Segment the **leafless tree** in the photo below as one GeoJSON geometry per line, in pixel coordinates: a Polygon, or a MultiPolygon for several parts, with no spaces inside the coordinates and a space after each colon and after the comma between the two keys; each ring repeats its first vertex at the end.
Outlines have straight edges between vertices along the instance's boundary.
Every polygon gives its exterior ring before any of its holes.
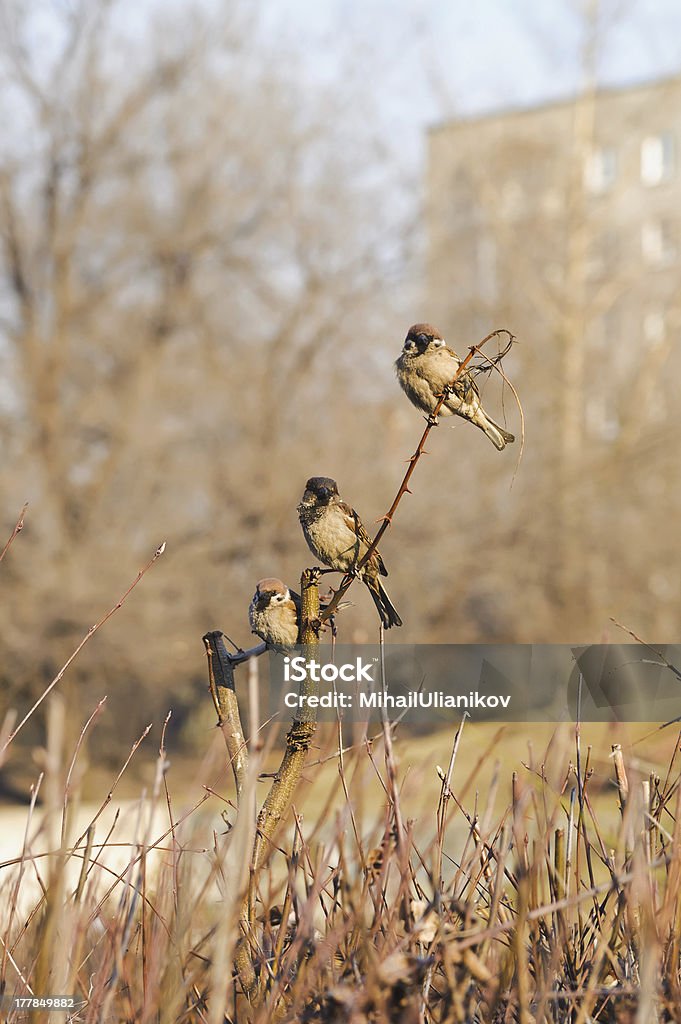
{"type": "Polygon", "coordinates": [[[107,602],[121,559],[133,559],[163,538],[168,540],[168,569],[133,621],[110,633],[118,687],[139,679],[176,688],[187,705],[193,700],[186,679],[201,680],[200,636],[210,625],[244,620],[255,578],[272,571],[297,578],[303,548],[293,511],[304,481],[311,472],[353,473],[360,444],[372,466],[361,471],[380,483],[381,436],[377,430],[383,388],[374,381],[382,347],[404,320],[404,215],[391,206],[392,177],[373,135],[348,110],[353,90],[308,89],[288,54],[265,42],[252,6],[235,0],[173,14],[152,5],[148,19],[108,0],[63,5],[3,2],[0,103],[7,131],[0,156],[0,354],[5,382],[0,404],[1,476],[8,523],[19,495],[32,501],[22,558],[8,562],[16,599],[4,627],[15,684],[29,684],[38,666],[58,658],[98,601],[107,602]],[[154,652],[172,655],[174,678],[153,668],[154,652]],[[366,405],[370,410],[361,429],[352,411],[366,405]],[[301,419],[301,401],[306,396],[314,415],[301,419]]]}

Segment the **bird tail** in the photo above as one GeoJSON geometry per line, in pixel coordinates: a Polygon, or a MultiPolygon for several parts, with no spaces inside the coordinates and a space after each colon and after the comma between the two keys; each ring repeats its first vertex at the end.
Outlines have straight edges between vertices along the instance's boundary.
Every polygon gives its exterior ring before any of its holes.
{"type": "Polygon", "coordinates": [[[482,429],[498,450],[503,450],[507,444],[513,443],[516,437],[511,433],[507,431],[484,414],[476,424],[482,429]]]}
{"type": "Polygon", "coordinates": [[[402,621],[397,611],[391,601],[387,592],[381,583],[377,581],[370,583],[366,581],[369,588],[371,595],[380,617],[384,628],[388,629],[394,626],[402,626],[402,621]]]}

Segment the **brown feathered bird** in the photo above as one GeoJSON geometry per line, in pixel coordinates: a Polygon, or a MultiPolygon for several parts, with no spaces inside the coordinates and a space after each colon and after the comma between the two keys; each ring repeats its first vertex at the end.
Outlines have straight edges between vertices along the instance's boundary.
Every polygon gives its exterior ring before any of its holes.
{"type": "Polygon", "coordinates": [[[269,645],[275,647],[292,647],[298,642],[300,609],[300,595],[291,591],[279,578],[264,578],[258,582],[249,609],[249,619],[252,631],[269,645]]]}
{"type": "MultiPolygon", "coordinates": [[[[308,480],[298,510],[302,530],[309,547],[316,558],[331,568],[343,572],[352,571],[370,547],[371,541],[356,511],[340,498],[337,485],[333,479],[325,477],[313,477],[308,480]]],[[[360,577],[367,587],[378,611],[384,628],[402,625],[402,621],[378,577],[389,575],[377,549],[360,571],[360,577]]]]}
{"type": "MultiPolygon", "coordinates": [[[[427,414],[432,413],[445,387],[452,382],[462,361],[446,344],[439,331],[430,324],[420,323],[412,326],[407,334],[402,352],[395,365],[399,382],[406,395],[415,406],[427,414]]],[[[486,434],[499,451],[515,440],[514,435],[507,431],[488,416],[482,407],[479,391],[471,375],[464,371],[454,384],[452,393],[448,395],[440,411],[440,415],[458,415],[469,420],[486,434]]]]}

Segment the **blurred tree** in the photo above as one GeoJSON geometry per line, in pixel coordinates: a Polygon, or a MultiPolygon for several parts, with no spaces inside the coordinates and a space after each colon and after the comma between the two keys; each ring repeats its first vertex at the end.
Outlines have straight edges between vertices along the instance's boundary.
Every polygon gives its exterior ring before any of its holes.
{"type": "MultiPolygon", "coordinates": [[[[379,433],[343,436],[349,408],[368,402],[367,425],[379,418],[383,387],[373,381],[382,338],[403,322],[405,217],[396,210],[389,171],[369,124],[353,117],[351,76],[341,91],[310,87],[297,76],[294,55],[266,47],[253,5],[233,0],[170,14],[151,4],[143,11],[106,0],[84,0],[71,4],[3,1],[0,63],[0,116],[7,127],[0,152],[0,353],[5,383],[0,399],[1,481],[8,522],[19,494],[32,502],[20,556],[12,560],[13,603],[3,623],[11,684],[37,686],[161,538],[168,539],[168,561],[128,616],[119,618],[82,664],[101,690],[116,678],[118,688],[172,686],[189,705],[194,698],[186,678],[203,679],[200,634],[217,624],[247,643],[246,607],[256,578],[268,574],[296,574],[309,557],[298,532],[295,509],[305,478],[313,472],[353,473],[358,442],[370,462],[385,451],[379,433]],[[301,417],[303,399],[315,415],[301,417]]],[[[382,470],[375,465],[356,473],[380,482],[382,470]]]]}
{"type": "MultiPolygon", "coordinates": [[[[125,607],[87,647],[62,686],[89,704],[108,691],[110,737],[128,746],[132,731],[172,704],[175,725],[206,699],[201,634],[217,626],[247,645],[247,606],[258,577],[275,574],[293,583],[310,558],[294,510],[308,475],[333,475],[368,527],[388,506],[423,423],[393,381],[392,366],[410,322],[432,319],[460,349],[497,327],[512,328],[521,341],[507,365],[526,407],[528,432],[525,459],[509,493],[517,444],[501,456],[464,422],[438,430],[382,550],[391,573],[390,591],[406,624],[391,641],[597,640],[611,613],[654,638],[673,634],[679,597],[674,524],[681,510],[676,444],[679,304],[674,260],[644,271],[641,260],[642,193],[652,209],[666,188],[612,187],[608,133],[615,133],[637,177],[641,132],[673,105],[658,98],[620,123],[601,104],[595,85],[594,3],[580,10],[586,83],[577,103],[545,108],[537,131],[523,132],[523,113],[431,133],[428,186],[428,303],[421,302],[416,190],[382,139],[365,60],[337,58],[326,86],[302,67],[297,52],[267,41],[257,6],[241,0],[169,5],[108,0],[0,0],[0,411],[0,485],[8,534],[26,497],[31,500],[25,530],[2,565],[2,584],[11,595],[1,621],[5,702],[23,702],[48,681],[92,621],[109,607],[162,538],[168,552],[125,607]],[[625,196],[613,236],[613,197],[625,196]]],[[[375,636],[374,609],[359,591],[341,622],[344,637],[375,636]]],[[[664,232],[649,229],[649,252],[666,256],[664,232]]],[[[484,403],[500,413],[489,388],[484,403]]]]}

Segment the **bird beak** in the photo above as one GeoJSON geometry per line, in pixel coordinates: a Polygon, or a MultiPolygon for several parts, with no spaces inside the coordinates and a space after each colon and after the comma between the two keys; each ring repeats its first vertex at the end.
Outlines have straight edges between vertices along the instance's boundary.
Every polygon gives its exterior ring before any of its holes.
{"type": "Polygon", "coordinates": [[[258,594],[256,598],[255,604],[257,611],[262,611],[268,606],[269,602],[267,596],[262,594],[258,594]]]}

